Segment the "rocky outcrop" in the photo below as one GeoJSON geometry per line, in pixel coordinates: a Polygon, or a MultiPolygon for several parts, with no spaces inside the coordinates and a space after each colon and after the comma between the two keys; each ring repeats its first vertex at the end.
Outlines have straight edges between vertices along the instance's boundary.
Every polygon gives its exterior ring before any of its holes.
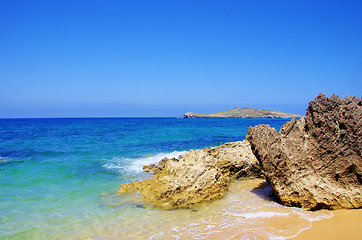
{"type": "Polygon", "coordinates": [[[188,112],[189,113],[185,113],[182,117],[183,118],[203,118],[201,117],[197,114],[196,113],[188,112]]]}
{"type": "Polygon", "coordinates": [[[327,98],[324,94],[320,94],[316,99],[310,102],[306,116],[297,121],[294,119],[282,126],[279,133],[268,125],[259,125],[255,127],[250,127],[247,136],[251,144],[253,152],[263,168],[266,179],[271,185],[275,194],[284,205],[301,207],[308,210],[350,208],[362,208],[362,160],[361,156],[362,146],[362,100],[355,97],[347,97],[343,100],[336,95],[327,98]]]}
{"type": "Polygon", "coordinates": [[[257,160],[251,152],[250,144],[246,140],[242,142],[229,143],[213,148],[207,148],[200,150],[192,150],[176,159],[170,159],[164,158],[156,165],[149,165],[144,167],[144,169],[155,174],[152,178],[137,182],[122,184],[119,189],[119,193],[123,193],[133,191],[140,191],[146,200],[158,206],[168,209],[174,208],[189,207],[197,203],[204,201],[220,198],[224,195],[228,188],[230,181],[244,177],[260,177],[262,174],[257,160]]]}
{"type": "Polygon", "coordinates": [[[147,179],[137,183],[130,183],[121,185],[118,192],[120,193],[139,190],[146,200],[158,206],[168,209],[173,208],[188,207],[196,203],[203,201],[222,197],[227,190],[227,179],[222,175],[220,170],[216,166],[214,160],[205,152],[201,150],[192,151],[193,150],[180,157],[179,161],[164,161],[164,165],[159,172],[150,179],[147,179]]]}

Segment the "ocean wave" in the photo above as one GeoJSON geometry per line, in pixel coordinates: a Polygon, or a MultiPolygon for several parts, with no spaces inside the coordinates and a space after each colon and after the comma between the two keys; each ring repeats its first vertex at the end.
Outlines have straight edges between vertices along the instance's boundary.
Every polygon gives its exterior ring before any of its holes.
{"type": "Polygon", "coordinates": [[[175,152],[165,153],[160,153],[153,155],[149,155],[137,158],[118,158],[120,157],[110,159],[105,161],[109,161],[107,163],[103,165],[103,168],[109,169],[115,171],[123,173],[125,172],[129,173],[138,174],[143,172],[143,166],[146,165],[158,163],[161,160],[166,157],[169,158],[179,158],[179,156],[184,154],[187,152],[185,151],[173,151],[175,152]]]}
{"type": "Polygon", "coordinates": [[[296,210],[292,211],[296,214],[299,214],[301,217],[306,219],[310,221],[310,222],[323,220],[324,219],[328,219],[334,216],[333,212],[331,211],[326,210],[322,210],[317,212],[307,211],[302,211],[296,207],[293,208],[296,210]]]}
{"type": "Polygon", "coordinates": [[[12,163],[22,162],[25,160],[13,158],[3,157],[0,156],[0,164],[3,165],[11,164],[12,163]]]}

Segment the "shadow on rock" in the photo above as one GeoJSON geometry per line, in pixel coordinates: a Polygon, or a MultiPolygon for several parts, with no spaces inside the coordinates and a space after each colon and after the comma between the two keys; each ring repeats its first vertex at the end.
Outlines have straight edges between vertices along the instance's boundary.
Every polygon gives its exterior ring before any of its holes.
{"type": "Polygon", "coordinates": [[[255,194],[261,198],[268,201],[272,201],[278,203],[280,203],[277,198],[274,194],[272,189],[270,185],[266,182],[263,182],[259,184],[260,185],[251,190],[251,192],[255,194]]]}

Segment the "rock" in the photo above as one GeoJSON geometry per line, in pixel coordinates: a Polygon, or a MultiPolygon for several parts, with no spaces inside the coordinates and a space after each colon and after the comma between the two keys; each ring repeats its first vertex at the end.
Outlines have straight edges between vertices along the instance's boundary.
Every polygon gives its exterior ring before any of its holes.
{"type": "Polygon", "coordinates": [[[198,118],[197,114],[190,112],[186,113],[181,117],[184,118],[198,118]]]}
{"type": "Polygon", "coordinates": [[[144,166],[146,170],[156,174],[150,179],[147,179],[137,183],[130,183],[122,184],[119,189],[119,193],[123,193],[133,191],[140,191],[145,198],[147,200],[158,206],[168,209],[174,208],[189,207],[200,202],[220,198],[224,195],[228,188],[230,181],[244,177],[260,177],[262,174],[258,161],[252,153],[249,143],[245,140],[241,142],[227,143],[214,148],[207,148],[200,150],[192,150],[176,159],[170,159],[164,158],[156,165],[152,165],[144,166]]]}
{"type": "Polygon", "coordinates": [[[306,116],[298,121],[294,119],[282,126],[279,133],[268,125],[261,125],[249,128],[247,138],[251,144],[252,150],[259,161],[267,180],[271,185],[275,194],[284,205],[295,206],[309,210],[351,208],[362,208],[362,160],[361,156],[362,144],[362,100],[355,97],[347,97],[343,100],[336,95],[327,98],[322,92],[315,100],[310,102],[306,116]]]}
{"type": "Polygon", "coordinates": [[[204,149],[208,154],[214,158],[216,162],[216,166],[221,170],[222,174],[230,180],[236,180],[236,179],[252,177],[259,178],[263,177],[262,171],[259,165],[258,161],[254,155],[251,150],[250,143],[246,140],[245,140],[241,142],[241,141],[223,144],[214,148],[208,148],[204,149]]]}
{"type": "Polygon", "coordinates": [[[161,161],[156,164],[151,164],[143,166],[143,171],[151,173],[156,174],[162,170],[165,166],[167,161],[177,161],[179,160],[175,158],[169,159],[166,157],[161,160],[161,161]]]}
{"type": "Polygon", "coordinates": [[[139,190],[146,199],[156,205],[167,209],[185,207],[189,207],[202,201],[214,199],[222,197],[227,190],[228,182],[221,172],[216,166],[213,158],[211,158],[204,150],[191,151],[181,156],[179,161],[173,161],[171,160],[165,161],[164,166],[161,171],[160,171],[150,179],[147,179],[137,183],[124,184],[120,186],[119,191],[120,193],[139,190]]]}

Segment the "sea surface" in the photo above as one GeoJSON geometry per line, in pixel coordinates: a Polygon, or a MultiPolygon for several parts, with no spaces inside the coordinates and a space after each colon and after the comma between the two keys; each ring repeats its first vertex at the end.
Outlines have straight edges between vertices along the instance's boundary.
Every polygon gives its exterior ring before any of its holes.
{"type": "Polygon", "coordinates": [[[278,130],[288,119],[189,119],[167,118],[89,118],[69,119],[0,119],[0,239],[221,239],[284,239],[295,235],[311,226],[311,222],[332,216],[329,212],[307,212],[300,209],[284,207],[277,203],[272,194],[270,186],[262,180],[247,180],[234,183],[224,198],[203,204],[191,209],[165,210],[157,208],[145,202],[139,193],[117,195],[117,190],[120,184],[153,177],[142,171],[143,165],[157,162],[164,157],[176,157],[191,149],[197,149],[245,139],[249,126],[267,123],[278,130]]]}

